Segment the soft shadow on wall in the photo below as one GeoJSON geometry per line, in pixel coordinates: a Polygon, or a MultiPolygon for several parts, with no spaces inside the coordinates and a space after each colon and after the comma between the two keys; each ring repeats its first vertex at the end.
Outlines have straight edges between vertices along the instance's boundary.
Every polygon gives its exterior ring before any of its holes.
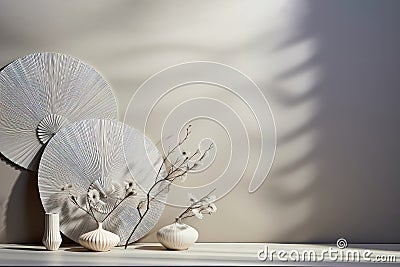
{"type": "MultiPolygon", "coordinates": [[[[28,171],[18,166],[6,158],[4,155],[0,154],[0,158],[3,164],[7,165],[7,166],[11,172],[20,172],[16,180],[9,182],[13,183],[11,192],[4,207],[2,216],[6,227],[2,229],[0,235],[3,242],[10,243],[25,243],[29,240],[29,243],[41,243],[44,229],[44,211],[41,203],[37,185],[37,172],[28,171]]],[[[69,244],[74,242],[63,235],[63,243],[69,244]]],[[[12,175],[4,175],[1,179],[11,179],[12,175]]]]}
{"type": "Polygon", "coordinates": [[[6,215],[7,217],[7,242],[12,243],[25,243],[28,239],[35,243],[40,243],[43,236],[44,224],[44,213],[37,188],[37,174],[33,172],[22,170],[15,183],[10,196],[9,196],[6,215]]]}
{"type": "Polygon", "coordinates": [[[313,85],[299,93],[294,85],[290,89],[283,87],[273,96],[289,110],[311,102],[317,104],[308,122],[279,137],[278,144],[278,154],[284,157],[279,150],[292,143],[297,142],[305,136],[311,135],[313,144],[309,151],[303,151],[303,156],[292,162],[287,162],[275,171],[278,176],[294,176],[304,167],[310,164],[314,166],[315,172],[308,185],[300,187],[295,191],[287,194],[288,187],[280,186],[274,193],[275,201],[295,205],[303,200],[310,199],[309,211],[303,220],[279,238],[290,239],[299,242],[333,242],[342,236],[352,243],[363,243],[396,242],[400,241],[400,218],[398,210],[400,181],[400,114],[399,109],[400,89],[400,36],[398,26],[400,22],[400,1],[327,1],[309,0],[299,2],[305,13],[299,18],[298,27],[277,47],[277,53],[281,53],[307,42],[314,42],[314,51],[308,59],[298,64],[293,65],[276,78],[277,84],[296,79],[313,71],[319,72],[313,85]]]}
{"type": "MultiPolygon", "coordinates": [[[[37,173],[25,170],[7,159],[4,155],[0,155],[1,160],[3,165],[5,163],[10,172],[18,172],[19,174],[15,181],[10,181],[12,189],[6,203],[4,204],[2,217],[5,222],[6,228],[1,231],[2,239],[8,243],[24,243],[28,240],[36,243],[40,243],[42,238],[44,221],[44,213],[37,188],[37,173]]],[[[8,175],[6,174],[1,179],[11,179],[12,175],[8,175]]]]}

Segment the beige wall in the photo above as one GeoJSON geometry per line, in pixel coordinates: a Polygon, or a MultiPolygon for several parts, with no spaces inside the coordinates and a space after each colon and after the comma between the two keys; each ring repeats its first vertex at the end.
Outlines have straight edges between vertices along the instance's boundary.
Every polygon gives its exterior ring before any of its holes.
{"type": "MultiPolygon", "coordinates": [[[[140,84],[151,75],[168,66],[194,60],[210,60],[233,66],[248,75],[258,84],[269,101],[275,117],[278,134],[277,154],[269,177],[260,189],[252,195],[246,191],[251,177],[245,176],[232,192],[217,202],[220,211],[202,221],[190,221],[200,232],[200,241],[241,242],[333,242],[343,235],[350,242],[400,242],[399,188],[400,160],[400,125],[399,98],[400,70],[399,1],[159,1],[11,1],[0,1],[0,67],[17,58],[33,52],[52,51],[73,55],[94,66],[112,85],[117,100],[121,121],[131,96],[140,84]]],[[[37,190],[36,175],[16,169],[0,161],[0,242],[39,242],[43,231],[43,212],[37,190]]],[[[169,223],[180,210],[168,207],[155,229],[169,223]]],[[[143,240],[155,241],[154,231],[143,240]]],[[[200,130],[200,135],[207,136],[207,130],[200,130]]]]}

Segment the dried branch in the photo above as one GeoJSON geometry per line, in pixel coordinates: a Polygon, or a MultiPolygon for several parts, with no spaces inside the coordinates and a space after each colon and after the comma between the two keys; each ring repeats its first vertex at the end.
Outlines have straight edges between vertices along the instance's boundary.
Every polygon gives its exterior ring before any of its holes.
{"type": "Polygon", "coordinates": [[[210,197],[210,196],[216,189],[215,187],[214,189],[209,192],[209,193],[198,200],[197,201],[193,201],[190,206],[179,215],[176,219],[182,219],[190,217],[195,216],[194,214],[189,216],[183,217],[186,215],[191,211],[196,208],[200,208],[202,207],[201,203],[205,201],[206,199],[210,197]]]}
{"type": "Polygon", "coordinates": [[[174,161],[170,161],[169,157],[183,144],[187,141],[191,132],[190,130],[191,126],[190,124],[186,129],[186,134],[173,148],[169,148],[167,153],[168,154],[164,155],[162,163],[158,171],[154,180],[154,183],[147,192],[146,197],[146,210],[142,213],[138,205],[139,220],[138,221],[132,230],[124,246],[126,250],[130,240],[143,220],[150,209],[152,202],[156,200],[157,197],[161,192],[168,191],[170,187],[176,179],[185,175],[200,166],[200,162],[204,159],[207,153],[214,147],[212,143],[203,153],[198,149],[192,154],[188,156],[183,152],[186,157],[182,161],[178,156],[174,161]],[[168,170],[165,177],[159,179],[160,174],[162,169],[166,164],[168,162],[172,162],[171,166],[168,170]],[[167,183],[168,184],[160,189],[163,183],[167,183]],[[194,163],[191,165],[188,164],[194,159],[194,163]],[[152,192],[157,189],[159,190],[154,194],[152,192]],[[198,155],[199,159],[195,159],[198,155]]]}

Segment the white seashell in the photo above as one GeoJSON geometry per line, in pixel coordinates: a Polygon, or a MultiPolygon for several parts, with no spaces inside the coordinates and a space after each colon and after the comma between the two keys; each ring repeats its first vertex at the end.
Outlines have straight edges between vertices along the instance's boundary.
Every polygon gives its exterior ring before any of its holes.
{"type": "Polygon", "coordinates": [[[56,249],[57,251],[60,246],[62,241],[62,238],[59,229],[59,214],[57,213],[46,213],[45,216],[45,226],[44,233],[42,241],[45,246],[47,250],[55,251],[56,249]]]}
{"type": "Polygon", "coordinates": [[[158,230],[157,234],[157,238],[159,241],[165,248],[175,250],[185,250],[189,248],[193,244],[197,241],[198,237],[198,231],[192,227],[178,221],[174,223],[166,226],[158,230]]]}
{"type": "Polygon", "coordinates": [[[84,247],[90,250],[103,252],[108,251],[113,247],[115,247],[120,241],[120,240],[119,236],[102,228],[102,223],[98,223],[98,229],[81,235],[79,238],[79,243],[84,247]]]}

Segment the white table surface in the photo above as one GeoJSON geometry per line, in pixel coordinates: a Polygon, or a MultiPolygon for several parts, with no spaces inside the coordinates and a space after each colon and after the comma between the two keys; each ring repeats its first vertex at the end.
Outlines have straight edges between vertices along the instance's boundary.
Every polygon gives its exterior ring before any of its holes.
{"type": "MultiPolygon", "coordinates": [[[[323,250],[330,248],[338,250],[335,244],[331,245],[278,244],[274,243],[198,243],[193,245],[189,250],[183,251],[172,251],[164,249],[159,243],[137,243],[129,246],[127,250],[122,247],[113,248],[110,252],[91,252],[77,245],[68,246],[64,245],[57,251],[46,251],[44,246],[36,245],[0,244],[0,265],[250,265],[319,266],[355,266],[376,265],[362,261],[358,263],[351,263],[344,261],[332,261],[328,257],[323,261],[305,262],[281,261],[277,258],[273,260],[260,261],[257,256],[258,251],[263,250],[266,244],[269,251],[274,250],[278,251],[281,250],[288,252],[310,250],[316,251],[317,256],[322,254],[323,250]]],[[[344,250],[355,250],[363,253],[367,249],[371,251],[373,257],[380,255],[394,255],[396,261],[400,263],[400,244],[383,244],[377,245],[365,244],[351,245],[344,250]]]]}

